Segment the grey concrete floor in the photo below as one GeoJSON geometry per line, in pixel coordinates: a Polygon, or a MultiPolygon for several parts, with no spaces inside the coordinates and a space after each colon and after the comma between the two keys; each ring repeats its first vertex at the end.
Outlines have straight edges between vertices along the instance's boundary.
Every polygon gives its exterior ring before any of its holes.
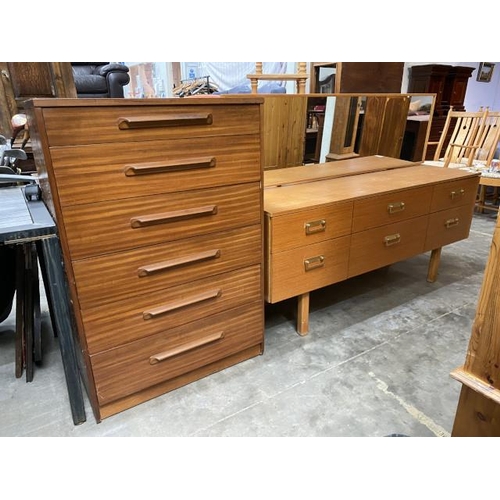
{"type": "Polygon", "coordinates": [[[264,354],[116,415],[96,424],[87,401],[87,423],[73,426],[57,339],[52,336],[46,302],[42,301],[43,364],[36,366],[33,383],[14,377],[14,313],[0,325],[0,437],[72,436],[77,437],[120,436],[199,437],[377,437],[398,434],[414,437],[450,436],[461,386],[448,375],[453,369],[463,364],[497,215],[474,215],[470,238],[443,248],[438,281],[430,285],[426,280],[428,253],[311,293],[310,334],[301,338],[295,331],[295,299],[266,306],[265,350],[264,354]]]}

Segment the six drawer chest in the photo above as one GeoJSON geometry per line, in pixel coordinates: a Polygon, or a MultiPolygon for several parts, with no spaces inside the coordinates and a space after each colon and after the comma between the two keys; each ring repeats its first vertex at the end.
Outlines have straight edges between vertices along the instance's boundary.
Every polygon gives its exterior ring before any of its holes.
{"type": "Polygon", "coordinates": [[[28,106],[33,148],[44,199],[57,223],[68,280],[89,397],[97,421],[200,378],[264,352],[263,253],[263,208],[261,140],[261,99],[241,99],[191,98],[187,99],[33,99],[28,106]]]}

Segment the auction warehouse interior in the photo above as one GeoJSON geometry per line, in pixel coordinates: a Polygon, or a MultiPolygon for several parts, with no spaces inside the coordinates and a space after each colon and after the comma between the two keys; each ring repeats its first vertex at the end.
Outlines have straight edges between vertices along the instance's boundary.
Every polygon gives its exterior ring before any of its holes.
{"type": "Polygon", "coordinates": [[[500,433],[500,334],[498,276],[500,234],[497,229],[499,200],[500,74],[497,62],[3,62],[0,92],[0,437],[498,437],[500,433]]]}

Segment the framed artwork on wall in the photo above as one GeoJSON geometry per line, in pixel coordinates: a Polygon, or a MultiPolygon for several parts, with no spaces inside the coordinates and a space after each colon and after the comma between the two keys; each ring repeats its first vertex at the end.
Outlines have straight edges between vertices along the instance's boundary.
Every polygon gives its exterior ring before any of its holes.
{"type": "Polygon", "coordinates": [[[495,64],[494,63],[486,62],[481,62],[479,66],[477,77],[477,81],[482,82],[490,82],[495,64]]]}

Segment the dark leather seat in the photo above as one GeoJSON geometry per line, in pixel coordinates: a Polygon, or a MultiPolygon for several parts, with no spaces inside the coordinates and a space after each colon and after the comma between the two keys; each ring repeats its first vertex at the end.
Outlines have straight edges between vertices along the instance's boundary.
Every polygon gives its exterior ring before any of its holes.
{"type": "Polygon", "coordinates": [[[124,91],[123,87],[130,82],[129,68],[123,64],[103,62],[71,62],[74,79],[78,98],[124,98],[124,91]]]}

